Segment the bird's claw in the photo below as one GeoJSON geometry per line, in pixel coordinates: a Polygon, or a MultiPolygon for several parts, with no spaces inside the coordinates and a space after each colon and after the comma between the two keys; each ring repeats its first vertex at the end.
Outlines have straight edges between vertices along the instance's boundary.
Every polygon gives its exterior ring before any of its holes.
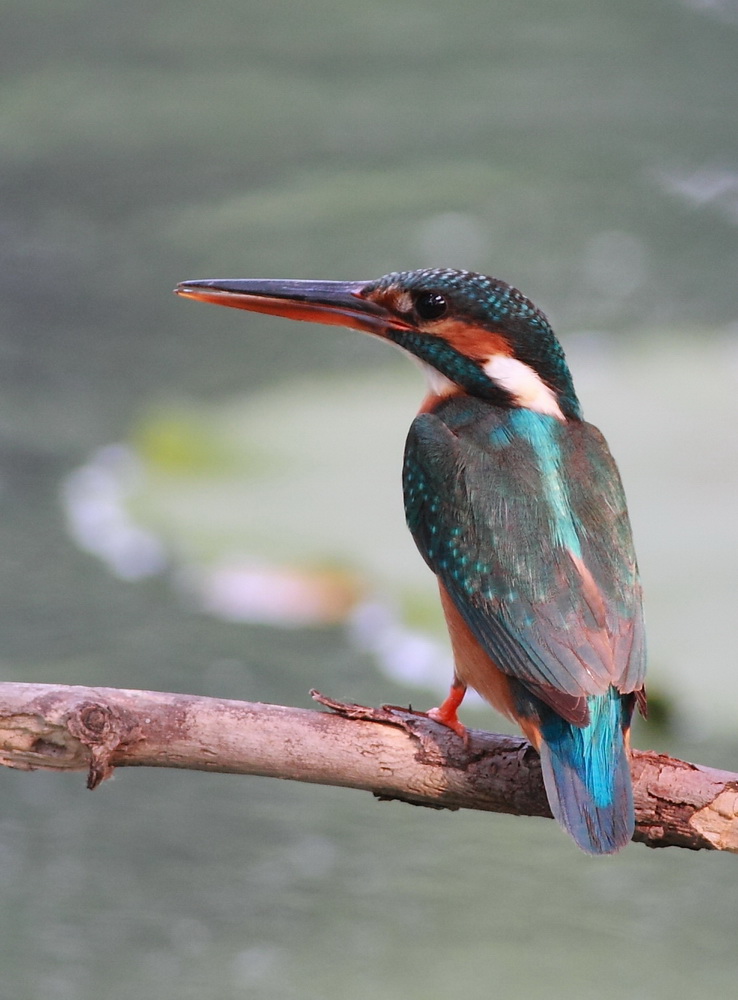
{"type": "Polygon", "coordinates": [[[441,708],[436,707],[426,711],[415,710],[409,707],[395,705],[385,704],[381,707],[387,711],[395,712],[429,719],[450,729],[463,741],[465,747],[469,746],[469,730],[460,722],[456,716],[452,718],[444,713],[441,708]]]}
{"type": "Polygon", "coordinates": [[[431,708],[425,715],[430,719],[452,730],[462,741],[466,748],[469,744],[470,737],[468,728],[461,723],[455,712],[451,713],[444,712],[443,706],[431,708]]]}

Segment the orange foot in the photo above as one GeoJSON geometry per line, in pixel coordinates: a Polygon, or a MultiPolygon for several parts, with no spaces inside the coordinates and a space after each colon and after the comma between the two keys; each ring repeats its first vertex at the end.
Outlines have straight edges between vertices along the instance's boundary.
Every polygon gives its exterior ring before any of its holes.
{"type": "Polygon", "coordinates": [[[428,718],[451,729],[463,742],[466,747],[469,742],[469,736],[468,729],[458,719],[457,710],[464,698],[466,691],[466,685],[454,679],[449,694],[440,707],[433,708],[426,712],[419,711],[408,707],[384,704],[382,708],[389,711],[394,711],[428,718]]]}
{"type": "Polygon", "coordinates": [[[468,729],[458,719],[457,711],[466,693],[466,685],[456,681],[452,684],[449,694],[440,707],[430,709],[427,713],[428,717],[454,731],[463,741],[466,746],[469,741],[468,729]]]}

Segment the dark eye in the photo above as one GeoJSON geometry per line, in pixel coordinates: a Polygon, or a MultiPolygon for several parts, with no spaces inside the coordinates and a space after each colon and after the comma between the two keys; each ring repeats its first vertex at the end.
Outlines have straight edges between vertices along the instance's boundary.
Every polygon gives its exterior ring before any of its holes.
{"type": "Polygon", "coordinates": [[[436,292],[421,292],[416,295],[414,299],[414,305],[415,311],[418,317],[423,320],[429,321],[438,319],[446,313],[448,306],[445,296],[436,292]]]}

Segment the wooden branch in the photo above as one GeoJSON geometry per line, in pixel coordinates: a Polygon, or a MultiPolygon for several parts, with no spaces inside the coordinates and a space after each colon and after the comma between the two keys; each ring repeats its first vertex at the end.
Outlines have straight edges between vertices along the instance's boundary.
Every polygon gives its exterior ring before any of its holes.
{"type": "MultiPolygon", "coordinates": [[[[265,776],[368,790],[381,799],[397,799],[416,805],[451,809],[468,808],[530,816],[551,816],[542,784],[538,755],[524,739],[472,730],[467,747],[447,729],[416,713],[391,707],[377,709],[339,703],[313,692],[313,696],[332,711],[326,712],[160,692],[0,682],[0,764],[19,769],[86,770],[89,788],[94,788],[120,766],[171,767],[265,776]]],[[[702,767],[652,752],[634,751],[632,762],[637,818],[635,839],[653,847],[673,846],[738,852],[738,774],[702,767]]]]}

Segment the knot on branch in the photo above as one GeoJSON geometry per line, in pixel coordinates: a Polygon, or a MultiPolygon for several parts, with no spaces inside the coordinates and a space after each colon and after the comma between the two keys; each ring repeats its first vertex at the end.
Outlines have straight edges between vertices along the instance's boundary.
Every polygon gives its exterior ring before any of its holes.
{"type": "Polygon", "coordinates": [[[128,745],[140,738],[141,732],[134,717],[125,711],[103,702],[95,701],[85,701],[78,704],[68,716],[66,722],[69,733],[89,750],[90,758],[87,787],[93,789],[112,775],[114,768],[112,760],[114,754],[120,747],[128,745]]]}

